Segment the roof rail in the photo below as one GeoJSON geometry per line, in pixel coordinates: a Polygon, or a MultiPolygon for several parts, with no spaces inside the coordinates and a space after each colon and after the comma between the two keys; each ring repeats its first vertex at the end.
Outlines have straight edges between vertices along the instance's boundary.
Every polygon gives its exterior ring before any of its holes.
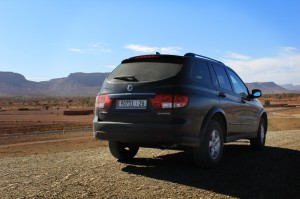
{"type": "Polygon", "coordinates": [[[193,57],[197,57],[202,58],[213,61],[219,63],[223,64],[224,65],[224,63],[222,63],[222,62],[208,57],[200,55],[193,53],[187,53],[183,56],[193,57]]]}

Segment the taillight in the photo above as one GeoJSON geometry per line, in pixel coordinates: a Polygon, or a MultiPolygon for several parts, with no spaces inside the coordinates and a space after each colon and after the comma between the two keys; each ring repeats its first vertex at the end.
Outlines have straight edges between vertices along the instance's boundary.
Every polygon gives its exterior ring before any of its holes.
{"type": "Polygon", "coordinates": [[[104,109],[108,109],[110,108],[112,103],[112,99],[110,99],[108,95],[99,95],[96,97],[96,101],[95,106],[97,108],[104,109]]]}
{"type": "Polygon", "coordinates": [[[160,95],[156,95],[154,98],[150,99],[152,106],[155,109],[163,109],[178,108],[182,108],[186,106],[188,102],[188,98],[187,96],[179,95],[172,95],[158,94],[160,95]]]}
{"type": "Polygon", "coordinates": [[[154,109],[165,109],[172,108],[172,95],[156,95],[154,98],[150,99],[152,105],[154,109]]]}
{"type": "Polygon", "coordinates": [[[188,103],[188,98],[187,96],[179,95],[175,95],[174,98],[174,108],[181,108],[185,107],[188,103]]]}

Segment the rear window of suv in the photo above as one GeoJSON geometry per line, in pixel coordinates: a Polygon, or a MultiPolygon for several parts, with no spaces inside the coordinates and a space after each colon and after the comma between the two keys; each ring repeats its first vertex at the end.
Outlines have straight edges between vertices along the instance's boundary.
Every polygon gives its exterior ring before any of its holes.
{"type": "Polygon", "coordinates": [[[109,75],[108,80],[113,81],[122,81],[122,79],[126,81],[148,82],[161,80],[176,76],[181,69],[182,68],[182,64],[178,63],[171,63],[151,62],[135,62],[131,63],[123,63],[121,64],[109,75]],[[127,77],[128,79],[125,78],[127,77]]]}

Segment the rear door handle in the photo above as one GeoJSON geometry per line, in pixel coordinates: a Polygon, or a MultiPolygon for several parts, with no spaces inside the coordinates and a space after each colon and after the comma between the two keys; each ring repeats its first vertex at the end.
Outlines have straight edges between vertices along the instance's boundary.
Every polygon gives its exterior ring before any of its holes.
{"type": "Polygon", "coordinates": [[[226,94],[223,92],[219,92],[218,96],[224,98],[226,97],[226,94]]]}

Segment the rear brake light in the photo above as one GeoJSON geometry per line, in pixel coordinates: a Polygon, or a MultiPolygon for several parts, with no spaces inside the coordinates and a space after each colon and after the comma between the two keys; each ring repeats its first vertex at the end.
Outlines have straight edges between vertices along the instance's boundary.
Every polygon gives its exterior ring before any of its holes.
{"type": "Polygon", "coordinates": [[[112,103],[112,99],[110,99],[108,95],[99,95],[96,97],[96,101],[95,106],[97,108],[104,109],[108,109],[110,108],[112,103]]]}
{"type": "Polygon", "coordinates": [[[156,95],[154,98],[150,99],[152,105],[154,109],[163,109],[172,108],[172,95],[156,95]]]}
{"type": "Polygon", "coordinates": [[[158,55],[146,55],[144,56],[137,56],[132,58],[135,59],[142,59],[153,58],[157,58],[160,56],[158,55]]]}
{"type": "Polygon", "coordinates": [[[172,95],[158,94],[160,95],[156,95],[154,98],[150,99],[152,106],[155,109],[165,109],[178,108],[182,108],[186,106],[188,102],[188,98],[187,96],[179,95],[172,95]]]}
{"type": "Polygon", "coordinates": [[[188,102],[188,98],[187,96],[179,95],[175,95],[174,98],[174,108],[181,108],[186,106],[188,102]]]}

